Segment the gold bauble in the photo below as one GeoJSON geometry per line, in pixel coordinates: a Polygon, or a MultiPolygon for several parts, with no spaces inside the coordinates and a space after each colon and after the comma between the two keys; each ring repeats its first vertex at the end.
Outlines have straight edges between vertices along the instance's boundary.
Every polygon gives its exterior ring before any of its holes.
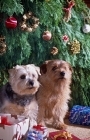
{"type": "Polygon", "coordinates": [[[69,42],[71,52],[74,54],[76,54],[80,53],[80,42],[76,40],[72,41],[70,44],[69,42]]]}

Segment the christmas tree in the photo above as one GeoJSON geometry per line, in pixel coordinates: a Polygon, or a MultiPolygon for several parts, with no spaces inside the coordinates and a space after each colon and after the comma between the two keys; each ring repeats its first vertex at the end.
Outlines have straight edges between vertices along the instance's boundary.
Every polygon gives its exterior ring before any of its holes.
{"type": "Polygon", "coordinates": [[[72,64],[74,70],[73,74],[72,87],[72,99],[71,106],[75,104],[90,105],[89,90],[90,92],[90,34],[90,14],[89,9],[85,3],[81,0],[25,0],[1,0],[0,3],[0,60],[0,86],[6,83],[8,79],[8,69],[9,69],[18,64],[22,65],[23,64],[33,63],[39,66],[46,60],[53,59],[63,59],[72,64]]]}

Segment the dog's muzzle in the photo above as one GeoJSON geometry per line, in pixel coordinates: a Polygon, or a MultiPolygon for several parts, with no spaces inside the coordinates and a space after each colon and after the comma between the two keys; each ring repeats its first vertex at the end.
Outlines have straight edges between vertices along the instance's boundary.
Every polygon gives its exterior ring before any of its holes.
{"type": "Polygon", "coordinates": [[[34,81],[30,79],[29,78],[28,84],[29,82],[29,85],[33,87],[34,85],[34,81]]]}
{"type": "Polygon", "coordinates": [[[63,71],[61,72],[60,73],[60,77],[63,78],[64,78],[65,74],[65,72],[63,71]]]}

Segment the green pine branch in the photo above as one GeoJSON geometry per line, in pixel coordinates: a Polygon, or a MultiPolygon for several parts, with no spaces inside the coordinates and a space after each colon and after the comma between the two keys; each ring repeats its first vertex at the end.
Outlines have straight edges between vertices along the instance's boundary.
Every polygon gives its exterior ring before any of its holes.
{"type": "Polygon", "coordinates": [[[21,0],[3,0],[5,1],[1,0],[0,3],[0,12],[3,12],[10,16],[14,14],[15,13],[18,15],[20,12],[22,14],[24,10],[23,7],[22,3],[21,5],[21,0]]]}

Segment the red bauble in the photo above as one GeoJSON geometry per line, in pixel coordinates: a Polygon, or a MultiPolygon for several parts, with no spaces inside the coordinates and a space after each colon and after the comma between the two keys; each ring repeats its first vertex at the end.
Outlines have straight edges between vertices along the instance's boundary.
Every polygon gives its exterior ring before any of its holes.
{"type": "Polygon", "coordinates": [[[51,39],[52,35],[50,31],[44,31],[43,36],[42,34],[42,38],[46,41],[49,41],[51,39]]]}
{"type": "Polygon", "coordinates": [[[13,29],[16,28],[17,24],[17,20],[13,17],[9,17],[5,22],[6,27],[9,28],[13,29]]]}

